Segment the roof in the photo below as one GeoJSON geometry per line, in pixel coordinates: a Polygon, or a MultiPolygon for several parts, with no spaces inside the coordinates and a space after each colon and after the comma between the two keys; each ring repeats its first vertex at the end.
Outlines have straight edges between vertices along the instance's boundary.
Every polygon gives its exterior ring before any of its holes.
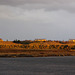
{"type": "Polygon", "coordinates": [[[47,40],[45,39],[34,39],[37,40],[47,40]]]}

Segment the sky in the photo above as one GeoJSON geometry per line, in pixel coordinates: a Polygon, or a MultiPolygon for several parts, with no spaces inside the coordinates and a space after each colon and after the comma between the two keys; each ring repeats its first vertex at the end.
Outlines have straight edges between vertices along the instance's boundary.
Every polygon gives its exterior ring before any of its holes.
{"type": "Polygon", "coordinates": [[[9,40],[11,41],[16,39],[23,40],[30,40],[39,39],[56,40],[64,40],[75,39],[75,0],[0,0],[0,38],[2,38],[4,40],[9,40]]]}

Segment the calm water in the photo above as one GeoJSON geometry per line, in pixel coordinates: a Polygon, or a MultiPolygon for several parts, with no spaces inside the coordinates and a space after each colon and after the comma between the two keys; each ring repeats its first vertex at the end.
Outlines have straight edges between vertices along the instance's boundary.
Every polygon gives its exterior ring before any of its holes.
{"type": "Polygon", "coordinates": [[[71,57],[43,57],[39,58],[41,57],[36,58],[32,57],[34,58],[31,57],[26,58],[28,57],[25,58],[0,58],[0,75],[75,75],[75,56],[71,57]]]}

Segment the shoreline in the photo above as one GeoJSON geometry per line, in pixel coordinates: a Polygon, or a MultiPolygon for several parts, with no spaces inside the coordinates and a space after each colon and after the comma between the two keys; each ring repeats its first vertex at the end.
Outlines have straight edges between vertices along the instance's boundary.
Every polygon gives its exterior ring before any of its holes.
{"type": "Polygon", "coordinates": [[[2,48],[4,49],[0,49],[0,57],[45,57],[58,56],[75,56],[75,49],[74,51],[68,50],[60,50],[52,49],[53,50],[49,49],[51,50],[47,49],[43,50],[45,49],[41,50],[43,49],[14,49],[16,48],[12,49],[6,49],[2,48]]]}

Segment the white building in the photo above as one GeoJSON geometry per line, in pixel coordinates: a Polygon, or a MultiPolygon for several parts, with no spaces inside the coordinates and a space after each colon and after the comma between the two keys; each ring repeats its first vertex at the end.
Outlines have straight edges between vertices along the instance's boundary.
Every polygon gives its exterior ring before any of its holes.
{"type": "Polygon", "coordinates": [[[75,39],[69,39],[69,42],[75,42],[75,39]]]}
{"type": "Polygon", "coordinates": [[[36,39],[33,41],[48,41],[45,39],[36,39]]]}

